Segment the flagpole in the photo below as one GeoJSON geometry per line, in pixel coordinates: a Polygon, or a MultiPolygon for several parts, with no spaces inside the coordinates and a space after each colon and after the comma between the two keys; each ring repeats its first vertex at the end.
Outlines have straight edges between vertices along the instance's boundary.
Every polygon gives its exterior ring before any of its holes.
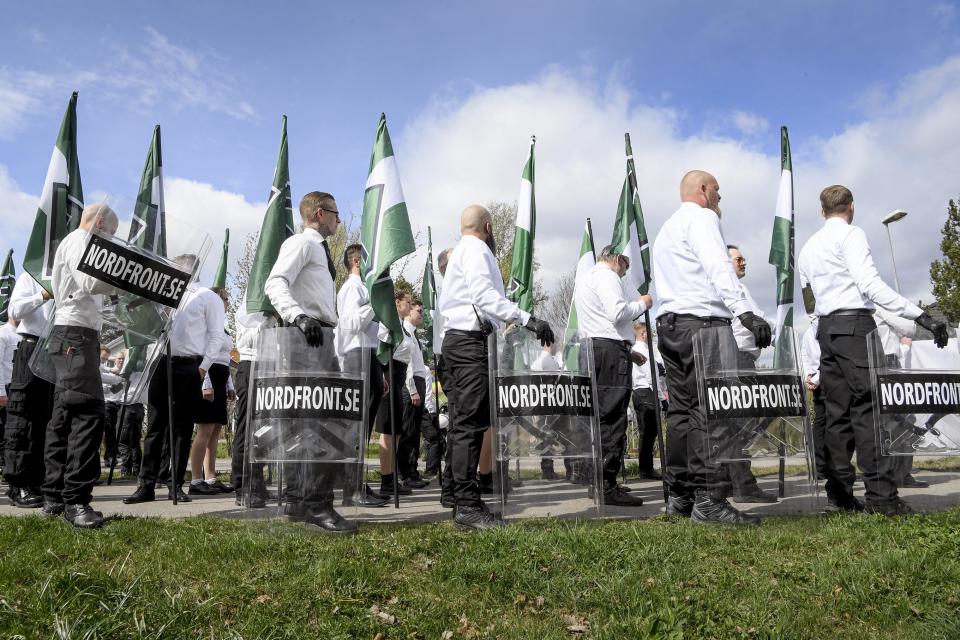
{"type": "Polygon", "coordinates": [[[596,254],[595,247],[594,238],[592,230],[592,225],[591,218],[587,217],[586,221],[588,233],[590,240],[591,251],[593,255],[594,263],[596,263],[596,254]]]}
{"type": "Polygon", "coordinates": [[[394,368],[393,361],[394,349],[391,336],[390,359],[388,365],[388,383],[390,387],[389,408],[389,416],[392,434],[391,441],[391,455],[393,463],[393,487],[395,508],[399,509],[399,500],[398,479],[399,467],[397,457],[398,446],[397,439],[399,435],[399,430],[395,420],[394,401],[394,395],[396,391],[393,387],[393,374],[394,368]]]}

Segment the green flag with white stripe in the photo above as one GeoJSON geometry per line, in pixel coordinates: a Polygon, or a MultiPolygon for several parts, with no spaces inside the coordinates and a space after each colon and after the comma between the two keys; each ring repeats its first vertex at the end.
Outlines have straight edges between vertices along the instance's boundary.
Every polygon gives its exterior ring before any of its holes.
{"type": "Polygon", "coordinates": [[[161,138],[160,125],[155,125],[139,188],[128,239],[130,243],[163,257],[167,257],[166,236],[166,225],[163,180],[161,138]]]}
{"type": "Polygon", "coordinates": [[[8,320],[8,309],[10,298],[15,282],[15,268],[13,262],[13,249],[10,249],[3,264],[2,270],[0,270],[0,323],[6,323],[8,320]]]}
{"type": "Polygon", "coordinates": [[[245,294],[247,313],[276,313],[264,290],[265,284],[277,258],[283,241],[294,234],[293,214],[288,162],[287,117],[283,115],[280,147],[267,207],[262,224],[245,294]]]}
{"type": "Polygon", "coordinates": [[[225,237],[218,267],[213,280],[212,287],[221,289],[226,288],[226,283],[228,256],[229,240],[230,232],[228,227],[225,231],[225,237]]]}
{"type": "Polygon", "coordinates": [[[43,187],[34,224],[24,257],[23,268],[41,284],[52,295],[51,279],[53,263],[57,247],[63,238],[78,227],[84,204],[77,151],[77,124],[76,109],[78,93],[74,92],[69,101],[54,148],[43,187]]]}
{"type": "Polygon", "coordinates": [[[536,140],[535,136],[531,136],[528,158],[523,168],[514,235],[509,287],[507,293],[508,298],[517,303],[525,312],[533,312],[533,258],[536,222],[536,214],[534,180],[535,167],[534,150],[536,140]]]}
{"type": "Polygon", "coordinates": [[[383,364],[388,364],[392,352],[403,340],[403,331],[394,300],[394,288],[389,269],[396,260],[415,251],[415,245],[393,149],[386,122],[385,114],[381,114],[379,121],[365,188],[361,226],[361,239],[362,251],[361,274],[369,294],[376,318],[386,331],[378,349],[378,357],[383,364]]]}
{"type": "Polygon", "coordinates": [[[775,211],[769,262],[776,267],[777,279],[777,311],[774,332],[778,336],[783,326],[793,326],[794,280],[794,253],[795,245],[792,161],[787,128],[781,126],[781,175],[775,211]]]}
{"type": "MultiPolygon", "coordinates": [[[[575,370],[578,365],[578,356],[579,350],[577,342],[578,322],[575,299],[571,299],[564,339],[564,362],[568,370],[575,370]]],[[[575,273],[575,283],[580,281],[595,264],[595,252],[590,221],[588,218],[585,226],[575,273]]]]}
{"type": "Polygon", "coordinates": [[[630,265],[624,278],[626,290],[635,290],[642,294],[648,293],[650,282],[650,268],[649,245],[645,227],[644,218],[639,196],[633,155],[629,132],[625,136],[626,166],[626,175],[621,192],[614,227],[612,242],[613,251],[623,255],[629,259],[630,265]]]}

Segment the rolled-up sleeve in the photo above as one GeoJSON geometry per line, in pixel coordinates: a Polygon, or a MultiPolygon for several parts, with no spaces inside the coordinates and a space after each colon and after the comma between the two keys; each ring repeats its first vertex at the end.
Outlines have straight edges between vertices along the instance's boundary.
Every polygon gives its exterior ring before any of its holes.
{"type": "Polygon", "coordinates": [[[271,303],[284,321],[291,323],[300,315],[304,314],[303,310],[293,297],[290,291],[290,285],[296,278],[306,263],[307,253],[308,248],[305,243],[284,242],[280,249],[279,254],[265,284],[264,290],[271,303]]]}

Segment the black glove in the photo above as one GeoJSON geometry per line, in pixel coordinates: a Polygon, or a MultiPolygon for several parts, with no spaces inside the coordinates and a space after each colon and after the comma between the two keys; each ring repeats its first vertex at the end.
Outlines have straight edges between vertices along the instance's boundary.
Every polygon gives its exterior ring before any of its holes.
{"type": "Polygon", "coordinates": [[[915,320],[917,324],[933,333],[933,338],[935,343],[938,348],[943,348],[947,345],[948,339],[947,325],[942,321],[937,320],[925,312],[915,320]]]}
{"type": "Polygon", "coordinates": [[[121,390],[123,386],[122,383],[116,383],[109,386],[109,390],[111,393],[115,393],[121,390]]]}
{"type": "Polygon", "coordinates": [[[304,314],[300,314],[295,320],[294,323],[301,331],[304,335],[309,346],[316,347],[323,345],[324,337],[323,339],[322,325],[319,321],[304,314]]]}
{"type": "Polygon", "coordinates": [[[536,336],[543,346],[549,346],[555,341],[554,334],[548,323],[531,316],[525,327],[536,334],[536,336]]]}
{"type": "Polygon", "coordinates": [[[757,347],[761,349],[771,346],[771,332],[770,325],[764,320],[752,312],[746,312],[738,316],[738,318],[745,328],[749,330],[754,336],[756,340],[757,347]]]}

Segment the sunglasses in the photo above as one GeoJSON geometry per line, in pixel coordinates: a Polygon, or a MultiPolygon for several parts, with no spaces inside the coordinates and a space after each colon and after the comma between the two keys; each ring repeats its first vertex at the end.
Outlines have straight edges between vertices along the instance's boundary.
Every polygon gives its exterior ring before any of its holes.
{"type": "Polygon", "coordinates": [[[320,207],[320,210],[324,211],[328,213],[334,214],[337,217],[338,221],[340,217],[339,215],[339,211],[337,210],[333,210],[327,209],[323,207],[320,207]]]}

